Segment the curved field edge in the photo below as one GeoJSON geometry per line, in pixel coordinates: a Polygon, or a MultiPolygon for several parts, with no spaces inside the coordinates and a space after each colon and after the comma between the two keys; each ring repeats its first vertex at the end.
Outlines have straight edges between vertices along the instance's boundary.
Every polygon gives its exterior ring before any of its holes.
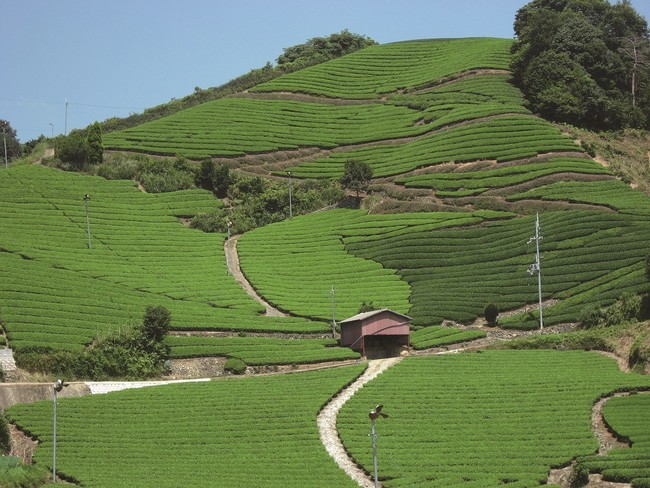
{"type": "Polygon", "coordinates": [[[0,199],[3,209],[0,221],[3,231],[0,235],[0,297],[2,301],[1,315],[12,346],[43,345],[58,349],[77,349],[90,342],[95,336],[140,321],[147,305],[163,305],[172,312],[172,328],[297,333],[321,333],[328,330],[327,326],[292,317],[264,317],[262,307],[251,299],[227,272],[223,246],[224,234],[207,234],[184,227],[176,216],[203,211],[222,205],[208,192],[195,190],[156,195],[139,192],[133,182],[107,180],[35,166],[16,166],[0,173],[0,199]],[[82,197],[85,193],[91,195],[89,214],[92,248],[88,248],[86,217],[82,197]]]}
{"type": "Polygon", "coordinates": [[[585,352],[529,351],[484,351],[486,352],[429,357],[407,358],[358,392],[341,410],[338,420],[339,434],[352,457],[368,471],[372,470],[372,450],[366,435],[368,428],[367,411],[378,402],[391,417],[377,422],[382,486],[387,488],[407,486],[447,487],[498,487],[506,483],[522,488],[545,484],[550,469],[568,464],[573,458],[593,452],[599,448],[590,423],[592,405],[602,395],[617,389],[650,387],[649,376],[620,373],[614,361],[594,353],[585,352]]]}
{"type": "MultiPolygon", "coordinates": [[[[360,258],[345,251],[351,242],[382,242],[389,237],[415,230],[429,232],[433,229],[459,225],[478,224],[489,218],[505,218],[512,214],[485,211],[471,212],[441,212],[383,215],[372,215],[362,210],[338,209],[300,217],[254,230],[242,236],[239,241],[240,263],[244,273],[260,295],[277,307],[296,315],[325,320],[331,319],[333,311],[337,320],[342,320],[357,313],[362,302],[371,303],[377,308],[389,308],[402,313],[408,313],[413,303],[409,303],[411,290],[407,283],[401,280],[395,267],[382,265],[376,260],[360,258]]],[[[399,253],[399,247],[393,251],[399,253]]]]}
{"type": "MultiPolygon", "coordinates": [[[[304,373],[235,379],[147,388],[73,399],[60,399],[57,411],[57,470],[63,476],[89,487],[202,487],[212,485],[217,478],[221,486],[321,487],[356,486],[328,455],[319,438],[316,416],[332,395],[341,390],[358,376],[366,366],[353,366],[304,373]]],[[[39,465],[50,466],[52,434],[51,402],[43,401],[35,404],[15,406],[8,410],[9,419],[41,441],[34,458],[39,465]]]]}

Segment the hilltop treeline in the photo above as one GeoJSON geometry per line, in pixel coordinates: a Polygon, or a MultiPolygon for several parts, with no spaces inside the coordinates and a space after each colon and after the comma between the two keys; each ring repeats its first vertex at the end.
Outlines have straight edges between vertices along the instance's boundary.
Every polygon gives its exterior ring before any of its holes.
{"type": "Polygon", "coordinates": [[[261,68],[254,69],[245,74],[217,87],[203,89],[196,87],[193,93],[180,99],[173,99],[169,102],[152,107],[139,114],[133,114],[125,118],[111,118],[102,123],[102,132],[109,132],[128,128],[175,113],[208,101],[225,97],[232,94],[237,93],[285,74],[311,66],[342,56],[377,43],[371,38],[344,30],[325,37],[315,37],[304,43],[284,49],[283,54],[278,57],[274,67],[270,62],[261,68]]]}
{"type": "Polygon", "coordinates": [[[635,11],[628,0],[613,4],[605,0],[533,0],[517,12],[514,24],[516,40],[512,48],[513,57],[512,66],[514,80],[527,97],[531,109],[549,119],[592,129],[609,130],[630,127],[650,127],[650,46],[647,21],[635,11]]]}

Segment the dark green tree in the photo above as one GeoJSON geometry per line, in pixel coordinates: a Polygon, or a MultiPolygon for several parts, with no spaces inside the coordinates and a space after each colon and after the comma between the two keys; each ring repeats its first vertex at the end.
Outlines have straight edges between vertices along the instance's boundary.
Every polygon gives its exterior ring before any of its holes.
{"type": "Polygon", "coordinates": [[[7,156],[7,160],[10,160],[14,158],[19,157],[21,153],[19,140],[18,140],[16,131],[13,129],[8,121],[0,119],[0,137],[4,138],[0,142],[0,152],[2,164],[4,164],[4,145],[6,142],[7,156]]]}
{"type": "Polygon", "coordinates": [[[499,308],[495,303],[491,303],[486,305],[484,311],[485,318],[489,326],[496,326],[499,313],[499,308]]]}
{"type": "Polygon", "coordinates": [[[372,177],[372,169],[368,163],[355,160],[350,160],[345,162],[344,175],[341,177],[340,182],[343,187],[347,189],[351,189],[355,191],[357,200],[360,198],[360,192],[366,189],[372,177]]]}
{"type": "Polygon", "coordinates": [[[89,127],[87,136],[88,148],[88,163],[94,165],[103,163],[103,152],[102,131],[101,126],[97,121],[89,127]]]}
{"type": "Polygon", "coordinates": [[[294,64],[302,64],[307,65],[325,61],[339,57],[377,43],[366,36],[351,33],[347,30],[344,30],[339,33],[334,33],[326,37],[315,37],[302,44],[297,45],[284,49],[283,54],[278,57],[276,61],[279,67],[283,67],[294,64]]]}
{"type": "Polygon", "coordinates": [[[207,159],[202,162],[195,179],[195,184],[199,187],[211,191],[217,196],[221,198],[225,197],[231,184],[233,183],[234,179],[230,172],[229,167],[223,164],[215,164],[211,159],[207,159]]]}
{"type": "Polygon", "coordinates": [[[74,169],[82,169],[88,161],[88,157],[89,151],[87,138],[82,131],[76,130],[71,132],[68,136],[61,136],[56,138],[55,143],[55,156],[64,163],[69,163],[74,169]]]}
{"type": "Polygon", "coordinates": [[[511,64],[514,82],[524,91],[532,110],[552,120],[594,129],[618,129],[631,126],[642,127],[650,121],[650,63],[646,62],[650,46],[647,21],[636,12],[627,0],[613,4],[605,0],[534,0],[517,11],[514,24],[516,39],[512,47],[513,59],[511,64]]]}
{"type": "Polygon", "coordinates": [[[145,337],[153,341],[162,342],[169,329],[171,322],[171,312],[163,306],[147,306],[144,313],[142,330],[145,337]]]}

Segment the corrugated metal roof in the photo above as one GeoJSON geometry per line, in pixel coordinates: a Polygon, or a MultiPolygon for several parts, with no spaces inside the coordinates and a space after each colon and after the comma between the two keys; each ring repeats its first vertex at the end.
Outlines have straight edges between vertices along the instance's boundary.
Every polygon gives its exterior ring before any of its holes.
{"type": "Polygon", "coordinates": [[[357,321],[362,321],[368,318],[381,313],[385,312],[389,312],[410,321],[412,318],[403,314],[394,311],[389,309],[382,309],[366,312],[360,313],[356,315],[339,322],[340,324],[352,322],[357,321]]]}

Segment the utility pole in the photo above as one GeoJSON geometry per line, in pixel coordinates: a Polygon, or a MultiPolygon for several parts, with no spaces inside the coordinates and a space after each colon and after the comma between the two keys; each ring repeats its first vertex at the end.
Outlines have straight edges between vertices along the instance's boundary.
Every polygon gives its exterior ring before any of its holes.
{"type": "Polygon", "coordinates": [[[292,216],[292,193],[291,176],[291,172],[287,170],[288,180],[289,202],[289,213],[290,213],[289,217],[291,220],[292,216]]]}
{"type": "Polygon", "coordinates": [[[7,169],[8,165],[7,145],[6,143],[6,134],[4,126],[3,128],[3,138],[4,152],[5,166],[7,169]]]}
{"type": "Polygon", "coordinates": [[[539,214],[537,212],[535,227],[535,236],[528,240],[528,245],[535,240],[536,246],[536,258],[534,263],[529,266],[528,272],[531,276],[536,273],[538,277],[538,286],[539,308],[539,316],[540,330],[543,330],[543,321],[542,298],[541,269],[541,264],[539,248],[539,241],[544,238],[540,235],[539,214]]]}
{"type": "Polygon", "coordinates": [[[382,413],[383,405],[379,404],[369,412],[369,417],[371,421],[371,432],[373,456],[374,474],[374,487],[379,488],[378,475],[378,465],[377,458],[376,437],[375,422],[378,417],[388,418],[388,414],[382,413]]]}
{"type": "Polygon", "coordinates": [[[83,198],[85,207],[86,215],[87,230],[88,238],[88,248],[92,250],[91,237],[89,218],[89,214],[88,203],[90,199],[90,195],[89,194],[85,194],[83,198]]]}
{"type": "Polygon", "coordinates": [[[65,110],[64,129],[64,135],[67,135],[67,122],[68,104],[69,103],[66,97],[65,102],[65,110]]]}
{"type": "Polygon", "coordinates": [[[335,309],[335,290],[334,285],[332,285],[331,290],[331,302],[332,324],[332,334],[334,339],[336,339],[336,330],[335,309]]]}
{"type": "Polygon", "coordinates": [[[57,429],[57,393],[61,392],[64,387],[68,385],[59,378],[53,386],[53,451],[52,474],[52,482],[56,484],[56,451],[57,429]]]}

